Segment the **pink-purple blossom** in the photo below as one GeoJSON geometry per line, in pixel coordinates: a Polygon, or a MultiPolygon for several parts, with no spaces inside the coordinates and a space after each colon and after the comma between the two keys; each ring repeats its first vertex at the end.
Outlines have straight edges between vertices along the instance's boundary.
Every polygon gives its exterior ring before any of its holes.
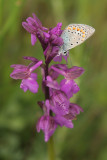
{"type": "Polygon", "coordinates": [[[42,24],[38,18],[37,18],[35,14],[33,14],[33,19],[32,17],[28,17],[26,20],[26,22],[22,22],[22,26],[31,34],[31,44],[34,45],[35,45],[35,44],[37,40],[37,38],[40,42],[42,46],[44,53],[44,54],[46,58],[46,63],[50,63],[52,59],[56,56],[59,50],[59,47],[63,44],[63,40],[60,36],[62,32],[61,28],[62,24],[63,23],[58,23],[56,27],[48,29],[47,28],[42,26],[42,24]]]}
{"type": "Polygon", "coordinates": [[[24,90],[25,93],[27,90],[30,90],[31,92],[36,93],[38,92],[38,88],[39,86],[36,80],[37,80],[37,74],[35,73],[31,73],[42,64],[42,61],[40,61],[35,64],[31,66],[30,66],[31,64],[27,66],[23,65],[15,64],[10,66],[15,69],[13,71],[10,75],[10,77],[14,79],[22,79],[22,81],[20,87],[20,88],[24,90]]]}
{"type": "MultiPolygon", "coordinates": [[[[11,78],[16,79],[16,80],[21,79],[21,81],[20,88],[24,90],[25,93],[28,90],[32,92],[33,93],[37,93],[38,91],[39,85],[37,81],[37,73],[34,73],[39,66],[42,73],[38,73],[42,75],[42,83],[41,81],[42,86],[43,94],[45,94],[45,100],[41,101],[38,100],[38,106],[43,110],[43,114],[39,119],[36,126],[38,133],[41,129],[44,132],[45,142],[47,142],[53,134],[55,131],[58,125],[61,127],[73,128],[74,127],[73,122],[73,120],[76,120],[76,116],[81,113],[79,111],[83,112],[83,109],[75,103],[71,103],[73,95],[77,93],[80,89],[78,85],[76,84],[75,79],[79,77],[84,73],[84,69],[81,67],[73,66],[70,68],[68,68],[67,64],[56,64],[50,65],[50,64],[52,60],[61,62],[62,60],[62,56],[66,61],[66,63],[69,57],[68,53],[67,56],[58,55],[58,52],[60,48],[63,44],[63,40],[61,37],[62,31],[61,26],[62,28],[62,23],[58,23],[55,28],[49,28],[44,27],[40,21],[34,13],[32,17],[27,17],[26,22],[22,22],[22,26],[31,34],[31,45],[35,45],[36,41],[39,40],[42,46],[45,63],[43,65],[43,59],[39,60],[34,57],[26,56],[23,58],[26,60],[30,60],[31,62],[28,66],[17,64],[11,65],[11,67],[15,69],[13,71],[10,75],[11,78]],[[57,78],[61,75],[63,79],[59,82],[57,78]]],[[[43,54],[41,53],[35,53],[38,54],[43,54]]]]}
{"type": "Polygon", "coordinates": [[[80,111],[83,112],[83,109],[79,106],[77,104],[71,103],[69,104],[68,113],[64,113],[66,114],[64,115],[59,114],[61,113],[57,114],[56,115],[54,118],[57,124],[59,124],[61,127],[64,126],[68,128],[73,128],[74,125],[73,124],[72,120],[75,120],[76,119],[76,115],[80,114],[80,111]]]}
{"type": "Polygon", "coordinates": [[[60,83],[60,87],[61,91],[65,92],[65,93],[68,97],[69,98],[70,98],[80,90],[79,87],[74,80],[75,79],[84,73],[84,69],[81,67],[74,66],[70,68],[67,68],[64,64],[63,68],[61,65],[57,66],[59,65],[55,66],[57,67],[53,66],[50,68],[52,69],[58,73],[64,76],[64,78],[60,83]]]}
{"type": "Polygon", "coordinates": [[[54,94],[50,97],[50,101],[51,107],[50,107],[52,111],[56,114],[64,115],[68,113],[69,104],[70,104],[69,100],[65,94],[65,93],[59,90],[59,91],[56,90],[52,93],[54,94]]]}
{"type": "Polygon", "coordinates": [[[44,133],[45,137],[45,142],[47,142],[52,135],[56,129],[57,127],[57,123],[55,121],[53,117],[46,115],[42,116],[38,121],[37,126],[36,124],[37,130],[37,132],[40,132],[41,129],[44,133]]]}
{"type": "Polygon", "coordinates": [[[51,116],[50,113],[50,109],[49,100],[44,101],[46,102],[38,102],[39,106],[43,109],[44,113],[45,114],[41,117],[39,119],[36,126],[37,130],[37,132],[40,132],[41,129],[44,133],[45,137],[45,142],[47,142],[52,135],[56,129],[57,127],[57,122],[53,119],[55,118],[51,116]]]}

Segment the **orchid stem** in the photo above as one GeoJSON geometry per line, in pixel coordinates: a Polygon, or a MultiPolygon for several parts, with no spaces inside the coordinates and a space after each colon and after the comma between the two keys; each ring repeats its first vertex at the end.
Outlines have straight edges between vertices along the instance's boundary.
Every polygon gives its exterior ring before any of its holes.
{"type": "Polygon", "coordinates": [[[49,160],[55,160],[55,154],[54,145],[53,136],[51,136],[50,140],[48,142],[48,154],[49,160]]]}
{"type": "MultiPolygon", "coordinates": [[[[55,156],[54,145],[53,136],[51,136],[47,144],[48,144],[48,154],[49,160],[55,160],[55,156]]],[[[49,99],[49,87],[45,86],[45,99],[49,99]]],[[[46,62],[45,71],[45,79],[46,81],[46,77],[48,76],[48,65],[46,62]]],[[[50,112],[51,117],[52,115],[52,113],[50,112]]]]}

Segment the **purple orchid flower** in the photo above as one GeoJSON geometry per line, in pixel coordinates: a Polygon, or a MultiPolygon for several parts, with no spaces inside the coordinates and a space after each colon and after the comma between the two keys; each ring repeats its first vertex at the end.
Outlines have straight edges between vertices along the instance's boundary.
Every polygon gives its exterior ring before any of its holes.
{"type": "Polygon", "coordinates": [[[26,22],[22,22],[22,26],[31,34],[31,44],[33,45],[36,43],[37,39],[39,40],[43,49],[43,53],[45,61],[45,64],[41,59],[40,61],[34,57],[29,57],[25,56],[24,59],[26,60],[30,60],[31,62],[28,66],[17,64],[11,65],[11,67],[15,69],[13,71],[10,75],[10,77],[17,80],[17,79],[21,79],[22,80],[20,86],[20,88],[24,90],[25,93],[28,89],[29,90],[34,93],[37,93],[38,91],[39,86],[37,82],[37,74],[33,72],[40,66],[41,67],[42,75],[42,86],[43,92],[45,95],[45,101],[38,101],[39,106],[40,106],[44,113],[40,118],[37,123],[36,128],[39,133],[41,129],[44,132],[45,142],[47,142],[53,134],[59,124],[60,127],[64,126],[68,128],[73,128],[73,122],[71,121],[75,120],[77,115],[80,114],[80,111],[83,112],[82,108],[76,104],[72,103],[70,103],[70,99],[73,95],[79,91],[79,87],[78,86],[75,82],[74,80],[84,73],[84,69],[80,67],[74,66],[72,68],[68,68],[67,65],[63,64],[55,64],[50,66],[50,63],[52,60],[61,62],[63,57],[66,61],[69,55],[67,50],[67,56],[62,55],[59,51],[64,43],[62,38],[61,37],[62,32],[61,27],[62,27],[62,23],[58,23],[56,27],[48,29],[49,28],[45,28],[35,14],[33,14],[33,17],[27,17],[26,22]],[[58,80],[59,75],[63,75],[64,79],[59,83],[58,84],[57,78],[58,80]]]}
{"type": "MultiPolygon", "coordinates": [[[[61,36],[61,34],[63,30],[61,30],[62,23],[58,23],[56,27],[51,30],[50,33],[52,33],[54,36],[52,37],[55,37],[55,35],[58,36],[61,36]]],[[[57,61],[60,62],[62,61],[62,56],[66,61],[67,62],[68,55],[69,51],[67,53],[67,56],[63,56],[62,54],[60,55],[56,54],[54,55],[54,59],[53,60],[57,62],[57,61]]],[[[57,44],[60,44],[58,46],[60,47],[63,43],[63,39],[60,37],[59,38],[57,37],[58,38],[52,41],[57,44]],[[56,43],[56,42],[57,42],[58,43],[56,43]]],[[[59,52],[59,47],[58,49],[59,52]]],[[[58,52],[57,51],[57,53],[58,53],[58,52]]]]}
{"type": "Polygon", "coordinates": [[[76,115],[80,114],[80,111],[83,112],[83,110],[80,106],[76,105],[78,104],[70,103],[69,108],[69,112],[68,113],[64,115],[60,115],[60,114],[55,116],[54,118],[55,120],[61,127],[64,126],[68,128],[73,128],[73,124],[72,120],[75,120],[76,119],[76,115]]]}
{"type": "Polygon", "coordinates": [[[47,86],[51,89],[51,88],[55,90],[60,90],[60,86],[57,81],[52,79],[51,76],[47,76],[47,80],[45,82],[47,86]]]}
{"type": "Polygon", "coordinates": [[[61,90],[57,91],[59,90],[55,90],[54,89],[53,94],[50,99],[51,109],[55,114],[63,115],[67,114],[69,110],[68,111],[69,107],[69,103],[70,104],[69,100],[64,92],[60,91],[61,90]]]}
{"type": "Polygon", "coordinates": [[[79,113],[80,115],[80,111],[83,112],[83,109],[78,105],[74,103],[70,103],[69,108],[69,113],[70,113],[74,116],[78,115],[79,113]]]}
{"type": "Polygon", "coordinates": [[[28,66],[17,64],[11,65],[11,67],[15,69],[13,71],[10,75],[10,77],[14,79],[22,79],[22,81],[20,87],[20,88],[24,90],[25,93],[28,89],[29,90],[34,93],[37,93],[39,85],[38,84],[36,81],[37,79],[37,74],[35,73],[31,73],[42,64],[42,61],[40,61],[38,62],[32,66],[28,65],[30,66],[28,66]]]}
{"type": "Polygon", "coordinates": [[[51,98],[50,96],[50,107],[52,111],[56,114],[60,115],[64,115],[69,113],[69,105],[70,103],[68,98],[64,92],[60,90],[60,86],[57,81],[53,80],[52,79],[50,76],[47,76],[46,84],[49,88],[51,98]]]}
{"type": "MultiPolygon", "coordinates": [[[[64,91],[60,90],[62,89],[61,84],[60,82],[60,86],[57,81],[52,79],[50,76],[47,76],[47,80],[45,82],[47,86],[48,86],[50,91],[51,99],[50,98],[51,105],[50,107],[52,111],[56,114],[62,115],[69,114],[71,106],[68,99],[68,95],[66,93],[64,89],[64,91]]],[[[72,108],[73,110],[73,105],[75,110],[76,109],[76,105],[74,105],[72,103],[72,108]]],[[[60,65],[60,67],[66,68],[66,66],[64,66],[60,65]]],[[[69,87],[68,85],[68,89],[69,91],[69,87]]],[[[79,108],[78,106],[77,108],[79,108]]]]}
{"type": "Polygon", "coordinates": [[[55,64],[49,67],[49,77],[50,75],[52,79],[55,80],[57,79],[60,74],[61,73],[54,71],[56,70],[51,69],[53,68],[53,66],[57,68],[59,68],[63,70],[67,69],[67,65],[65,64],[55,64]]]}
{"type": "Polygon", "coordinates": [[[58,23],[57,26],[52,29],[49,29],[48,34],[50,35],[47,48],[46,49],[44,52],[44,54],[46,57],[46,63],[50,63],[53,58],[57,55],[60,47],[63,43],[63,40],[60,36],[62,32],[61,28],[62,24],[63,23],[58,23]]]}
{"type": "Polygon", "coordinates": [[[57,127],[57,123],[55,121],[53,117],[46,115],[45,115],[43,116],[38,120],[37,127],[37,132],[40,132],[41,129],[44,133],[45,135],[45,141],[46,143],[53,134],[57,127]]]}
{"type": "Polygon", "coordinates": [[[49,34],[45,32],[45,31],[49,30],[47,28],[43,27],[41,22],[40,21],[36,16],[35,14],[31,14],[33,15],[33,19],[32,17],[29,17],[25,20],[28,22],[22,22],[22,26],[30,33],[31,33],[31,43],[33,46],[36,42],[37,40],[36,36],[37,37],[40,39],[41,42],[41,39],[43,43],[43,39],[48,38],[49,36],[49,34]]]}
{"type": "Polygon", "coordinates": [[[56,115],[54,118],[57,124],[61,126],[61,127],[64,126],[68,128],[73,128],[74,127],[73,123],[71,119],[68,119],[63,116],[59,115],[56,115]]]}
{"type": "Polygon", "coordinates": [[[52,69],[65,77],[65,79],[63,79],[60,83],[61,91],[65,92],[69,99],[70,98],[74,95],[72,94],[74,94],[78,92],[80,90],[78,86],[75,82],[74,79],[75,79],[80,76],[80,75],[84,73],[84,69],[81,67],[73,66],[72,68],[68,68],[65,66],[62,70],[62,66],[61,69],[60,68],[59,70],[60,66],[59,64],[58,68],[53,66],[51,67],[52,69]]]}
{"type": "Polygon", "coordinates": [[[45,141],[46,143],[53,134],[57,127],[57,124],[55,120],[54,121],[54,117],[50,116],[49,113],[50,109],[49,108],[49,100],[46,100],[44,104],[44,102],[39,102],[40,107],[44,110],[44,114],[38,121],[36,126],[37,130],[37,132],[40,132],[41,129],[44,133],[45,135],[45,141]]]}
{"type": "Polygon", "coordinates": [[[50,63],[50,62],[57,54],[59,50],[59,47],[63,44],[63,40],[60,36],[62,32],[61,28],[62,24],[63,23],[58,23],[56,27],[52,29],[49,29],[49,32],[48,29],[44,27],[43,27],[41,22],[40,21],[36,16],[37,15],[33,14],[33,18],[31,17],[29,17],[25,20],[28,22],[22,22],[22,26],[30,33],[31,33],[31,44],[34,45],[36,43],[37,39],[38,38],[43,48],[45,57],[46,59],[46,63],[50,63]],[[48,32],[46,32],[47,30],[48,32]]]}
{"type": "Polygon", "coordinates": [[[64,58],[67,64],[67,61],[68,63],[67,59],[69,55],[69,51],[67,51],[67,55],[65,56],[61,54],[60,55],[56,55],[53,60],[56,62],[61,62],[62,60],[62,58],[64,58]]]}

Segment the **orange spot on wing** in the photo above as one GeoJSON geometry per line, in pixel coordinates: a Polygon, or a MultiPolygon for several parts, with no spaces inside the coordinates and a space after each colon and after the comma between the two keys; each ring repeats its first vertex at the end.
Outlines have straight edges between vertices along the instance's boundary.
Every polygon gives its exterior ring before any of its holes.
{"type": "Polygon", "coordinates": [[[83,32],[82,28],[80,31],[81,32],[83,32]]]}
{"type": "Polygon", "coordinates": [[[73,27],[73,31],[74,30],[77,28],[73,27]]]}
{"type": "Polygon", "coordinates": [[[84,30],[82,33],[85,34],[84,30]]]}
{"type": "Polygon", "coordinates": [[[78,31],[81,29],[77,28],[77,32],[78,31]]]}
{"type": "Polygon", "coordinates": [[[85,37],[85,34],[83,34],[82,37],[85,37]]]}
{"type": "Polygon", "coordinates": [[[69,27],[66,29],[71,30],[71,27],[67,26],[69,27]]]}
{"type": "Polygon", "coordinates": [[[84,41],[84,39],[81,40],[84,41]]]}

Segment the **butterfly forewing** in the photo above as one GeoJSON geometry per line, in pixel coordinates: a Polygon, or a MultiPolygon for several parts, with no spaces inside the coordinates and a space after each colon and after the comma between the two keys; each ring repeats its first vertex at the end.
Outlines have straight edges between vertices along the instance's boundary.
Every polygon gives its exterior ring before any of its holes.
{"type": "Polygon", "coordinates": [[[94,33],[95,29],[93,27],[83,24],[71,24],[67,26],[63,32],[61,36],[61,39],[62,37],[64,43],[61,47],[59,51],[59,53],[63,54],[64,56],[64,53],[67,53],[65,52],[75,47],[76,46],[81,44],[82,43],[94,33]]]}

